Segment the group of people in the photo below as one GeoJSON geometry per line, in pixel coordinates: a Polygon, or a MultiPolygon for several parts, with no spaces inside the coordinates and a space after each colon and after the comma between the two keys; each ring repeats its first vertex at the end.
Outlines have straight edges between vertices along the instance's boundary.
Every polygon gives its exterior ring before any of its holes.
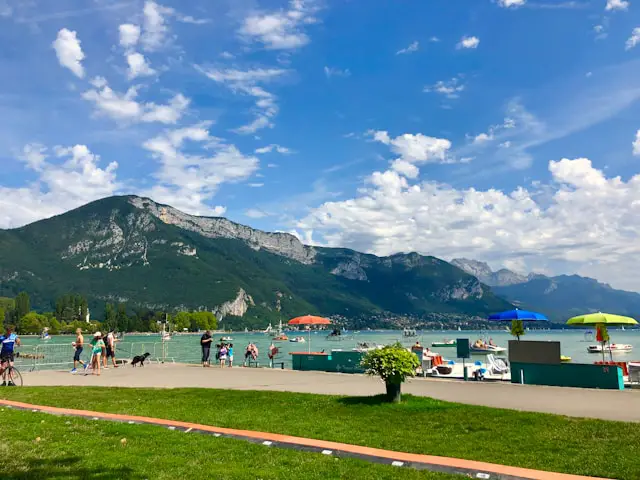
{"type": "Polygon", "coordinates": [[[115,356],[115,345],[117,340],[115,333],[111,331],[103,337],[101,332],[95,332],[92,339],[89,343],[91,350],[91,357],[89,363],[83,362],[81,358],[85,343],[81,328],[76,329],[76,339],[72,344],[74,351],[72,375],[77,373],[77,367],[79,363],[85,372],[91,367],[93,375],[101,375],[101,368],[108,369],[108,359],[111,358],[112,365],[115,369],[118,367],[115,356]]]}
{"type": "MultiPolygon", "coordinates": [[[[215,344],[216,350],[216,361],[218,361],[221,367],[225,367],[228,361],[228,368],[233,366],[234,355],[233,344],[224,342],[222,338],[219,344],[215,344]]],[[[210,331],[208,329],[202,336],[200,341],[202,352],[202,367],[211,367],[210,357],[211,353],[211,347],[213,342],[213,338],[210,331]]]]}

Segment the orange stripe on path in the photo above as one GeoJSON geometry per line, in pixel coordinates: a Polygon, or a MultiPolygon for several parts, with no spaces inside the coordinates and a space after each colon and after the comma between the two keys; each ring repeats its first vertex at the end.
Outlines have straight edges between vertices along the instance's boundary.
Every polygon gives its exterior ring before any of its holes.
{"type": "Polygon", "coordinates": [[[474,478],[484,479],[553,480],[595,480],[591,477],[541,471],[469,460],[392,451],[335,442],[312,439],[272,433],[224,428],[179,421],[146,417],[35,405],[26,403],[0,399],[0,405],[52,414],[82,417],[122,422],[150,424],[193,432],[195,431],[238,438],[269,445],[316,450],[320,453],[350,456],[385,463],[453,473],[464,473],[474,478]]]}

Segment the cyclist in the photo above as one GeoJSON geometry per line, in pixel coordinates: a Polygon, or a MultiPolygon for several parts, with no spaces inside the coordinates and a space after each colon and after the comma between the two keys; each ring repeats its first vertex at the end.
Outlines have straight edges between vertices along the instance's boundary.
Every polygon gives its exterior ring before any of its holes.
{"type": "Polygon", "coordinates": [[[0,341],[2,346],[0,352],[0,372],[3,381],[1,386],[15,386],[15,385],[10,378],[8,384],[6,379],[7,375],[7,370],[11,367],[13,367],[14,357],[14,345],[22,345],[17,335],[13,332],[11,327],[7,327],[6,334],[0,336],[0,341]]]}

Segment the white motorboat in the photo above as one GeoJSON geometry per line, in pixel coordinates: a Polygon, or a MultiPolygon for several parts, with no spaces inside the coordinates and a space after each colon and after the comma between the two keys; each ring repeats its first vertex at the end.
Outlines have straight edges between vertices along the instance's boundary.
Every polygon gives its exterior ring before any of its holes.
{"type": "Polygon", "coordinates": [[[228,336],[225,336],[221,338],[221,341],[228,342],[233,341],[233,338],[228,336]]]}
{"type": "Polygon", "coordinates": [[[49,330],[46,326],[41,333],[40,335],[40,339],[44,341],[47,341],[51,339],[51,338],[48,331],[49,330]]]}
{"type": "Polygon", "coordinates": [[[483,344],[485,345],[472,344],[470,347],[470,352],[474,354],[491,354],[502,353],[508,350],[504,347],[500,347],[495,345],[483,344]]]}
{"type": "Polygon", "coordinates": [[[588,353],[598,353],[609,352],[613,353],[618,352],[629,352],[633,350],[633,346],[629,344],[609,344],[604,346],[600,345],[589,345],[587,348],[588,353]]]}
{"type": "Polygon", "coordinates": [[[296,343],[306,343],[306,341],[304,337],[295,337],[288,340],[291,342],[296,343]]]}
{"type": "Polygon", "coordinates": [[[417,335],[417,333],[415,329],[405,328],[403,331],[403,336],[406,337],[416,337],[417,335]]]}

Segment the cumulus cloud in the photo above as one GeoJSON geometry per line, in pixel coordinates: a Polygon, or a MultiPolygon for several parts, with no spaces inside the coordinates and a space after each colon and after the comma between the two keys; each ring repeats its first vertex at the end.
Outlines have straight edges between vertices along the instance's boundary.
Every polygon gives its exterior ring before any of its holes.
{"type": "Polygon", "coordinates": [[[247,134],[254,133],[260,129],[273,127],[273,119],[279,111],[276,101],[276,96],[259,86],[260,83],[268,83],[286,74],[287,70],[273,68],[269,69],[252,69],[248,70],[224,69],[197,67],[198,70],[212,80],[229,88],[235,93],[255,98],[254,120],[248,124],[236,129],[236,133],[247,134]]]}
{"type": "Polygon", "coordinates": [[[284,155],[295,153],[291,149],[281,146],[277,144],[272,144],[267,146],[255,149],[255,154],[264,154],[274,152],[274,151],[281,154],[286,154],[284,155]]]}
{"type": "Polygon", "coordinates": [[[605,10],[608,11],[622,11],[627,10],[630,4],[630,2],[625,0],[607,0],[605,10]]]}
{"type": "Polygon", "coordinates": [[[128,75],[129,81],[139,77],[152,76],[156,74],[156,71],[150,66],[145,57],[141,54],[137,52],[127,53],[126,57],[128,65],[128,75]]]}
{"type": "Polygon", "coordinates": [[[16,227],[65,212],[94,200],[115,194],[120,187],[116,179],[117,162],[112,162],[101,168],[101,160],[99,156],[92,153],[86,145],[78,145],[67,147],[56,146],[51,153],[48,148],[39,144],[29,144],[24,147],[20,159],[24,162],[26,167],[37,174],[37,180],[27,187],[13,188],[0,186],[0,228],[16,227]]]}
{"type": "Polygon", "coordinates": [[[455,77],[450,80],[446,81],[439,81],[432,85],[424,86],[423,91],[427,93],[431,92],[440,94],[450,99],[454,99],[459,98],[459,93],[465,90],[465,85],[461,83],[460,78],[455,77]]]}
{"type": "Polygon", "coordinates": [[[84,78],[85,73],[82,63],[85,57],[80,44],[81,43],[77,36],[76,32],[64,28],[59,31],[55,40],[52,45],[56,53],[60,65],[70,70],[75,75],[80,78],[84,78]]]}
{"type": "Polygon", "coordinates": [[[414,41],[408,46],[404,48],[397,51],[395,55],[409,54],[418,51],[419,47],[419,43],[418,41],[414,41]]]}
{"type": "Polygon", "coordinates": [[[208,130],[209,124],[203,123],[166,132],[145,142],[143,146],[158,162],[160,167],[153,175],[158,183],[145,194],[150,197],[190,213],[200,215],[220,214],[220,207],[210,207],[207,202],[213,198],[220,186],[225,183],[235,183],[248,179],[259,167],[259,161],[256,157],[243,155],[236,146],[224,143],[219,139],[210,135],[208,130]]]}
{"type": "Polygon", "coordinates": [[[474,36],[464,36],[457,45],[456,48],[461,49],[475,49],[479,46],[480,40],[478,37],[474,36]]]}
{"type": "Polygon", "coordinates": [[[370,131],[369,134],[375,141],[383,144],[389,146],[391,152],[400,156],[390,162],[391,169],[409,178],[416,178],[419,174],[419,169],[416,165],[427,163],[453,163],[453,159],[448,154],[452,144],[449,140],[427,136],[420,134],[404,134],[394,138],[390,137],[387,131],[370,131]]]}
{"type": "Polygon", "coordinates": [[[338,68],[325,66],[324,69],[325,76],[328,78],[334,77],[347,77],[351,76],[351,73],[349,69],[340,69],[338,68]]]}
{"type": "Polygon", "coordinates": [[[317,9],[313,0],[291,0],[288,10],[269,13],[253,13],[245,19],[240,30],[240,35],[249,40],[255,40],[263,44],[267,49],[280,50],[288,50],[300,48],[308,44],[310,40],[304,30],[304,26],[318,22],[314,16],[317,9]]]}
{"type": "Polygon", "coordinates": [[[98,114],[106,116],[118,121],[128,123],[148,123],[157,122],[167,124],[175,124],[182,116],[191,102],[181,94],[177,94],[166,104],[157,104],[153,102],[137,102],[138,90],[136,86],[131,87],[124,93],[120,93],[111,89],[104,78],[96,77],[92,81],[93,88],[83,93],[82,97],[86,100],[93,103],[98,114]]]}
{"type": "Polygon", "coordinates": [[[640,41],[640,27],[637,27],[633,29],[631,36],[627,39],[625,47],[626,50],[629,50],[635,47],[640,41]]]}
{"type": "Polygon", "coordinates": [[[136,46],[139,40],[141,32],[139,26],[134,24],[123,24],[119,26],[120,45],[125,48],[131,48],[136,46]]]}
{"type": "Polygon", "coordinates": [[[392,170],[373,173],[356,196],[350,199],[324,203],[298,222],[297,227],[302,234],[312,231],[323,238],[323,244],[351,248],[380,255],[414,251],[446,258],[464,256],[500,262],[511,259],[524,259],[529,270],[559,262],[570,271],[607,271],[610,277],[617,275],[620,267],[633,274],[637,286],[637,273],[640,261],[640,175],[633,176],[626,182],[619,177],[608,178],[586,158],[565,159],[548,163],[552,182],[546,186],[547,194],[539,198],[538,191],[519,187],[507,192],[495,189],[481,190],[474,188],[458,189],[446,184],[430,181],[414,183],[399,172],[392,170]]]}
{"type": "Polygon", "coordinates": [[[149,0],[145,2],[143,9],[143,27],[141,37],[142,44],[145,50],[150,51],[154,51],[166,45],[169,29],[166,18],[174,14],[174,9],[163,6],[153,1],[149,0]]]}
{"type": "Polygon", "coordinates": [[[637,156],[640,156],[640,130],[636,131],[636,135],[635,139],[633,143],[633,154],[637,156]]]}

